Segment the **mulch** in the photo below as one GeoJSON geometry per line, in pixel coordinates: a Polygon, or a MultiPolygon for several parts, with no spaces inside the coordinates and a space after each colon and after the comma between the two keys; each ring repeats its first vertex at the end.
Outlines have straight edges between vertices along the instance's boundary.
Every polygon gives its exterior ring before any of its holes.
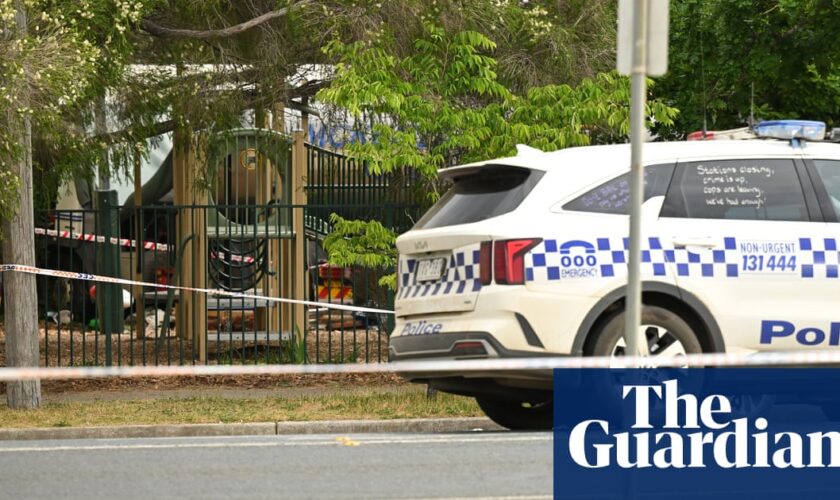
{"type": "MultiPolygon", "coordinates": [[[[172,389],[221,387],[245,389],[263,389],[297,387],[335,387],[390,386],[407,384],[398,375],[377,373],[368,374],[279,375],[175,377],[156,377],[62,380],[42,380],[42,391],[51,393],[106,391],[163,391],[172,389]]],[[[320,329],[307,334],[307,356],[309,362],[356,363],[387,361],[387,335],[371,330],[332,331],[320,329]]],[[[52,324],[47,329],[41,321],[39,332],[39,343],[41,347],[40,366],[104,366],[104,337],[93,332],[83,333],[78,328],[73,331],[65,328],[60,331],[52,324]]],[[[180,358],[190,365],[193,361],[192,342],[173,337],[158,359],[154,357],[154,341],[131,341],[130,334],[116,335],[112,336],[122,340],[113,343],[113,360],[120,359],[123,365],[142,364],[145,355],[146,365],[163,364],[178,364],[180,358]]],[[[220,343],[210,348],[211,364],[216,364],[220,353],[225,354],[227,363],[253,363],[252,354],[277,353],[279,345],[255,345],[251,343],[220,343]]],[[[5,332],[0,324],[0,366],[5,366],[5,332]]],[[[0,393],[5,393],[5,384],[0,382],[0,393]]],[[[166,347],[166,340],[161,346],[166,347]]]]}
{"type": "MultiPolygon", "coordinates": [[[[193,389],[198,390],[221,387],[239,389],[282,389],[292,387],[322,387],[326,388],[400,386],[409,384],[395,374],[346,374],[259,376],[211,376],[189,377],[147,377],[69,380],[42,380],[42,392],[54,394],[92,392],[149,391],[164,391],[178,389],[193,389]]],[[[5,384],[0,383],[0,394],[5,394],[5,384]]]]}
{"type": "Polygon", "coordinates": [[[288,375],[272,376],[268,375],[244,376],[159,377],[155,377],[67,380],[51,380],[42,382],[43,390],[56,393],[65,392],[136,390],[165,390],[191,388],[221,387],[245,389],[279,389],[291,387],[380,386],[403,385],[407,383],[396,374],[335,374],[313,375],[288,375]]]}

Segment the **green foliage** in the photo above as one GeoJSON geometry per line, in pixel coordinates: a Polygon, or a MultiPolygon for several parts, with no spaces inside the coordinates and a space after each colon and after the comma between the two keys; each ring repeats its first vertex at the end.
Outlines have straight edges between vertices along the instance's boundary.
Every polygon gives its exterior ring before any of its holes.
{"type": "MultiPolygon", "coordinates": [[[[530,88],[525,95],[517,95],[500,83],[496,73],[497,61],[490,55],[496,46],[488,37],[473,31],[450,33],[433,24],[427,24],[422,36],[415,41],[413,54],[401,58],[394,53],[391,39],[383,37],[376,42],[346,44],[334,39],[326,48],[327,55],[337,60],[335,77],[331,86],[319,92],[319,99],[350,112],[359,127],[368,126],[370,141],[348,145],[348,154],[369,162],[374,172],[389,172],[401,166],[419,170],[432,184],[438,169],[455,164],[514,154],[516,143],[525,143],[544,150],[624,140],[629,131],[629,80],[612,73],[602,73],[591,79],[585,78],[575,87],[564,84],[530,88]]],[[[667,125],[673,123],[677,110],[653,99],[646,108],[654,123],[667,125]]]]}
{"type": "Polygon", "coordinates": [[[756,119],[803,118],[827,121],[835,126],[840,125],[840,47],[837,43],[837,27],[840,23],[840,4],[834,0],[720,0],[716,1],[687,0],[671,3],[669,71],[656,88],[656,93],[681,110],[681,117],[676,121],[674,135],[702,129],[705,106],[709,129],[723,129],[746,126],[753,100],[756,119]]]}
{"type": "MultiPolygon", "coordinates": [[[[334,230],[324,239],[324,247],[329,252],[330,263],[339,266],[348,266],[359,265],[370,268],[377,268],[385,270],[391,270],[395,267],[397,254],[395,246],[396,234],[377,221],[346,220],[335,213],[329,218],[334,230]]],[[[380,279],[381,285],[394,289],[396,285],[395,276],[391,274],[380,279]]]]}
{"type": "MultiPolygon", "coordinates": [[[[92,140],[87,130],[92,129],[93,111],[92,103],[121,87],[126,63],[133,50],[129,35],[134,25],[160,0],[30,0],[23,2],[0,0],[0,25],[11,28],[0,39],[0,121],[6,122],[0,129],[0,172],[4,172],[24,153],[14,131],[22,128],[24,119],[31,123],[34,149],[33,157],[36,191],[49,190],[54,193],[61,180],[92,172],[93,166],[102,162],[109,143],[102,140],[92,140]],[[21,17],[18,8],[26,15],[25,31],[18,31],[11,37],[12,29],[21,17]]],[[[16,203],[16,190],[4,189],[0,194],[0,207],[16,203]]],[[[48,202],[50,197],[36,192],[36,199],[48,202]]]]}
{"type": "MultiPolygon", "coordinates": [[[[629,134],[629,109],[630,87],[629,80],[614,73],[600,73],[593,79],[584,79],[575,87],[563,84],[531,88],[524,97],[516,96],[509,101],[509,109],[499,110],[492,125],[494,132],[489,142],[484,144],[465,158],[470,161],[513,154],[516,144],[523,143],[547,152],[568,147],[623,142],[629,134]]],[[[646,115],[650,118],[647,126],[670,125],[678,114],[676,109],[668,106],[658,99],[647,102],[646,115]]]]}
{"type": "Polygon", "coordinates": [[[307,363],[306,339],[304,333],[295,325],[295,334],[288,343],[288,359],[291,364],[303,364],[307,363]]]}
{"type": "Polygon", "coordinates": [[[415,40],[412,55],[400,58],[393,53],[393,40],[384,38],[376,43],[357,42],[349,44],[334,39],[325,49],[326,54],[337,61],[335,77],[331,86],[321,91],[318,96],[320,100],[347,110],[360,126],[368,126],[370,134],[376,140],[349,145],[348,151],[351,155],[368,160],[374,172],[391,171],[400,167],[414,168],[428,177],[434,177],[437,169],[445,166],[463,150],[473,149],[489,138],[490,130],[487,126],[487,109],[475,103],[508,99],[510,93],[496,80],[495,59],[485,54],[496,46],[483,34],[472,31],[449,34],[435,24],[426,24],[423,37],[415,40]]]}
{"type": "MultiPolygon", "coordinates": [[[[325,47],[326,56],[335,61],[335,76],[331,85],[317,94],[320,100],[348,112],[356,124],[371,140],[346,146],[346,153],[368,163],[373,172],[390,172],[400,168],[412,168],[422,173],[432,202],[437,198],[437,170],[448,166],[515,154],[515,145],[523,143],[548,151],[572,146],[623,141],[629,132],[629,80],[614,73],[602,73],[580,80],[577,85],[555,84],[529,88],[522,96],[501,83],[497,73],[498,61],[492,56],[498,45],[487,36],[472,30],[449,30],[426,17],[422,30],[412,44],[413,50],[401,56],[396,34],[382,33],[370,40],[348,43],[335,39],[325,47]]],[[[329,239],[326,246],[334,263],[384,267],[393,267],[393,235],[381,233],[379,223],[366,223],[341,220],[342,230],[329,239]]],[[[678,111],[658,100],[651,100],[646,109],[652,125],[671,125],[678,111]]],[[[551,23],[542,18],[548,16],[548,10],[537,10],[523,13],[530,21],[520,20],[540,32],[529,38],[528,44],[534,44],[551,23]]],[[[496,6],[512,12],[519,8],[502,1],[496,6]]],[[[395,282],[392,274],[382,281],[393,287],[395,282]]]]}

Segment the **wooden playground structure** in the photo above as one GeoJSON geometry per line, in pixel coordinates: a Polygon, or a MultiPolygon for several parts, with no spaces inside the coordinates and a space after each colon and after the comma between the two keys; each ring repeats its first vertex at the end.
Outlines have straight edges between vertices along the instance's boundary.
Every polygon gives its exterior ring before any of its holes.
{"type": "MultiPolygon", "coordinates": [[[[283,133],[283,106],[276,106],[271,112],[258,117],[258,128],[232,130],[210,137],[191,135],[181,130],[175,131],[173,155],[173,204],[177,207],[197,207],[177,210],[174,241],[178,243],[177,265],[178,285],[199,288],[217,288],[269,297],[306,297],[304,213],[301,207],[306,206],[305,177],[306,173],[305,132],[298,131],[289,136],[283,133]],[[199,189],[201,172],[205,174],[209,189],[199,189]]],[[[201,362],[206,362],[207,342],[219,337],[219,329],[226,325],[225,340],[231,343],[249,336],[270,341],[288,340],[307,329],[304,305],[271,302],[257,299],[247,300],[217,298],[200,293],[179,293],[175,299],[170,293],[169,304],[174,304],[177,335],[195,346],[201,362]],[[236,332],[230,331],[236,315],[244,316],[246,311],[253,311],[253,324],[249,331],[236,332]]],[[[138,310],[136,332],[145,330],[143,311],[138,310]]],[[[139,288],[134,291],[138,308],[146,303],[139,288]]],[[[303,129],[307,127],[308,117],[303,114],[303,129]]],[[[142,260],[142,249],[138,247],[138,262],[142,260]]],[[[143,204],[138,196],[134,201],[143,204]]]]}

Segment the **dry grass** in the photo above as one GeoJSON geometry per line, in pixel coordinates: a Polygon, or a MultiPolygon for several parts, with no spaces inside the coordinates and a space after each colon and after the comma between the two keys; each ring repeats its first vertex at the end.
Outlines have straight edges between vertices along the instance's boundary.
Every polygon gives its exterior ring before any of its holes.
{"type": "Polygon", "coordinates": [[[383,419],[480,416],[481,412],[473,399],[438,393],[432,400],[427,397],[422,387],[410,386],[398,391],[384,391],[373,388],[354,392],[338,391],[330,394],[254,399],[229,399],[220,397],[143,400],[102,400],[49,403],[35,411],[18,411],[0,407],[0,427],[7,428],[60,427],[151,424],[230,423],[348,419],[383,419]]]}

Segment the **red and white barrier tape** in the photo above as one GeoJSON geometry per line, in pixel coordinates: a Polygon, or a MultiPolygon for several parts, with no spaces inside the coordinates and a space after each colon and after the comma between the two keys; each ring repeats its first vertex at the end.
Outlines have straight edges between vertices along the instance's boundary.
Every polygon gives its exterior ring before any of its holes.
{"type": "Polygon", "coordinates": [[[776,366],[840,364],[840,351],[822,352],[784,352],[745,354],[727,354],[723,353],[693,354],[677,357],[650,358],[580,357],[541,357],[505,359],[442,360],[428,361],[404,361],[393,363],[348,364],[218,365],[45,368],[0,368],[0,381],[39,379],[73,379],[127,377],[263,375],[347,374],[370,373],[456,373],[460,374],[507,371],[546,371],[558,368],[628,368],[640,366],[673,367],[729,366],[733,367],[754,366],[776,366]]]}
{"type": "MultiPolygon", "coordinates": [[[[104,243],[107,239],[103,236],[90,233],[77,233],[70,231],[60,231],[51,229],[39,228],[35,228],[36,235],[53,237],[88,242],[93,242],[104,243]]],[[[142,241],[142,248],[146,250],[165,252],[170,251],[170,245],[166,244],[149,241],[142,241]]],[[[112,244],[124,247],[137,248],[138,241],[131,239],[110,237],[108,241],[112,244]]],[[[245,256],[231,255],[231,260],[236,262],[253,263],[255,259],[249,256],[245,256]]],[[[210,257],[224,260],[226,256],[223,252],[211,252],[210,257]]]]}
{"type": "MultiPolygon", "coordinates": [[[[807,350],[781,352],[689,354],[677,357],[537,357],[506,359],[441,360],[423,361],[403,361],[396,363],[279,365],[221,365],[50,368],[0,368],[0,381],[35,379],[64,379],[161,376],[262,375],[282,375],[354,373],[436,373],[444,372],[471,373],[509,371],[544,371],[559,368],[625,368],[682,367],[803,366],[840,365],[840,349],[819,351],[807,350]]],[[[20,265],[2,264],[0,272],[14,272],[128,285],[169,288],[212,295],[306,305],[324,308],[385,314],[394,314],[387,310],[264,296],[219,290],[156,284],[89,274],[52,270],[20,265]]]]}
{"type": "MultiPolygon", "coordinates": [[[[47,236],[90,242],[104,243],[106,241],[105,236],[88,233],[77,233],[70,231],[61,231],[35,227],[35,235],[47,236]]],[[[170,250],[169,244],[164,244],[148,241],[142,241],[142,247],[147,250],[161,251],[165,252],[170,250]]],[[[112,244],[127,247],[136,248],[137,244],[136,240],[112,237],[108,240],[112,244]]]]}
{"type": "Polygon", "coordinates": [[[394,314],[393,311],[380,309],[295,299],[265,296],[215,289],[189,287],[137,281],[113,277],[83,273],[45,269],[29,266],[10,264],[0,264],[0,272],[19,272],[29,274],[50,276],[64,278],[117,284],[170,289],[201,293],[213,296],[249,299],[271,302],[296,304],[356,312],[363,312],[379,314],[394,314]]]}

